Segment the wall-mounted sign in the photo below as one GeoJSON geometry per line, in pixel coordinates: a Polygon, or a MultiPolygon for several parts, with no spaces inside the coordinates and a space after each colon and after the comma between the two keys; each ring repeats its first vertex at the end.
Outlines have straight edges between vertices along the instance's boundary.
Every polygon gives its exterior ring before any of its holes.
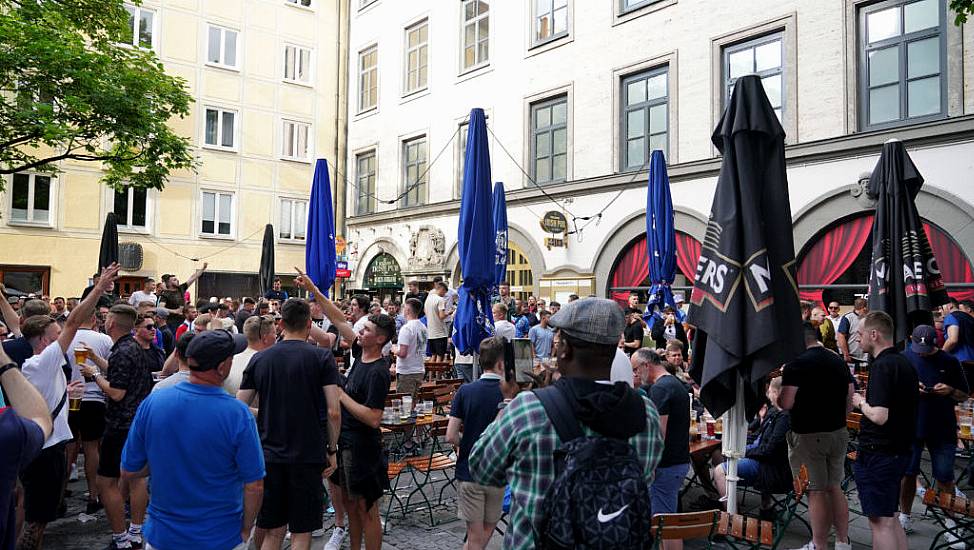
{"type": "Polygon", "coordinates": [[[339,269],[346,270],[348,269],[348,265],[347,261],[342,261],[340,260],[336,262],[336,268],[339,269]]]}
{"type": "Polygon", "coordinates": [[[340,255],[344,253],[347,243],[345,239],[341,236],[336,236],[335,241],[336,252],[340,255]]]}
{"type": "Polygon", "coordinates": [[[544,241],[547,248],[549,251],[553,248],[568,248],[568,239],[564,238],[550,238],[546,237],[544,241]]]}
{"type": "Polygon", "coordinates": [[[351,276],[351,271],[347,269],[336,269],[336,278],[350,278],[351,276]]]}
{"type": "Polygon", "coordinates": [[[540,221],[541,228],[547,233],[556,234],[561,234],[567,232],[568,227],[566,218],[564,214],[558,211],[549,211],[545,213],[540,221]]]}
{"type": "Polygon", "coordinates": [[[383,253],[378,255],[372,260],[367,269],[364,278],[365,287],[370,289],[383,288],[402,288],[404,285],[400,267],[394,257],[387,253],[383,253]]]}

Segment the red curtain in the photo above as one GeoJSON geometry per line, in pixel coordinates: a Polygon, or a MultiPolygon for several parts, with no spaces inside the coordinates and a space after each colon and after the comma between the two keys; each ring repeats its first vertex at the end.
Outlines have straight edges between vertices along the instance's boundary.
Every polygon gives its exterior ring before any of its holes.
{"type": "MultiPolygon", "coordinates": [[[[971,265],[963,251],[955,244],[951,238],[938,228],[924,221],[924,229],[941,271],[945,283],[974,283],[974,276],[971,265]]],[[[959,300],[967,300],[974,299],[974,288],[954,290],[949,292],[951,296],[959,300]]]]}
{"type": "MultiPolygon", "coordinates": [[[[647,278],[649,272],[646,240],[645,235],[633,244],[615,267],[611,281],[611,288],[641,286],[647,278]]],[[[626,306],[630,291],[613,291],[611,295],[612,299],[626,306]]]]}
{"type": "MultiPolygon", "coordinates": [[[[830,285],[837,279],[853,264],[869,237],[872,228],[873,216],[869,215],[854,219],[833,228],[820,238],[803,257],[797,273],[799,285],[830,285]]],[[[799,291],[800,299],[809,301],[821,305],[823,289],[811,289],[799,291]]]]}
{"type": "Polygon", "coordinates": [[[678,268],[691,284],[695,280],[696,269],[701,253],[701,244],[698,240],[691,236],[681,232],[676,232],[677,263],[678,268]]]}

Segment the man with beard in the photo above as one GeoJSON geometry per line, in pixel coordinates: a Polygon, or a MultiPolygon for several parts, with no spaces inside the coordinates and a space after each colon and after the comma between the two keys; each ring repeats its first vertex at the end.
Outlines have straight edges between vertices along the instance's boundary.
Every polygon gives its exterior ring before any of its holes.
{"type": "Polygon", "coordinates": [[[838,352],[835,329],[824,310],[818,307],[813,307],[811,311],[810,320],[811,324],[820,332],[820,340],[825,348],[833,351],[838,352]]]}
{"type": "Polygon", "coordinates": [[[183,307],[186,303],[185,295],[189,286],[195,283],[208,267],[208,263],[204,262],[203,266],[192,274],[184,283],[180,284],[178,278],[174,275],[169,274],[163,275],[162,280],[165,286],[165,290],[158,296],[159,300],[158,305],[167,309],[170,314],[167,322],[174,333],[179,326],[184,320],[183,307]]]}

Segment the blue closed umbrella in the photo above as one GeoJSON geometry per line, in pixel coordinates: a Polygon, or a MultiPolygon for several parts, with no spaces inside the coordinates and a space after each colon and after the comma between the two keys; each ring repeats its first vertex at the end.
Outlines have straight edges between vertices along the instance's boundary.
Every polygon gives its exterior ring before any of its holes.
{"type": "Polygon", "coordinates": [[[458,249],[463,282],[458,291],[458,307],[455,315],[453,342],[459,354],[470,354],[479,349],[480,342],[493,334],[492,319],[490,313],[490,291],[495,275],[495,236],[492,209],[491,178],[485,116],[482,109],[476,108],[471,111],[468,129],[458,234],[458,249]]]}
{"type": "Polygon", "coordinates": [[[494,184],[492,205],[493,213],[493,222],[495,238],[495,246],[494,253],[495,257],[493,285],[497,288],[506,278],[506,272],[508,252],[508,228],[506,204],[504,185],[501,181],[494,184]]]}
{"type": "Polygon", "coordinates": [[[647,321],[658,319],[663,308],[668,304],[678,313],[671,288],[676,272],[676,249],[674,219],[671,195],[664,154],[659,150],[652,151],[648,177],[646,221],[647,253],[651,288],[649,292],[647,310],[644,317],[647,321]]]}
{"type": "Polygon", "coordinates": [[[316,162],[308,211],[306,242],[306,273],[319,289],[327,296],[335,278],[336,266],[335,225],[327,163],[326,159],[318,159],[316,162]]]}

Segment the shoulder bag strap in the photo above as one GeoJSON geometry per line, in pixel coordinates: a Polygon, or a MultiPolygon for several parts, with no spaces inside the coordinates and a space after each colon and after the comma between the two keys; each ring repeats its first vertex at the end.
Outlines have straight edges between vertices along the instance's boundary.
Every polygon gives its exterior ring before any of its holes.
{"type": "Polygon", "coordinates": [[[543,388],[532,390],[535,395],[542,404],[560,439],[563,444],[578,438],[584,435],[575,416],[573,409],[561,389],[556,385],[543,388]]]}

